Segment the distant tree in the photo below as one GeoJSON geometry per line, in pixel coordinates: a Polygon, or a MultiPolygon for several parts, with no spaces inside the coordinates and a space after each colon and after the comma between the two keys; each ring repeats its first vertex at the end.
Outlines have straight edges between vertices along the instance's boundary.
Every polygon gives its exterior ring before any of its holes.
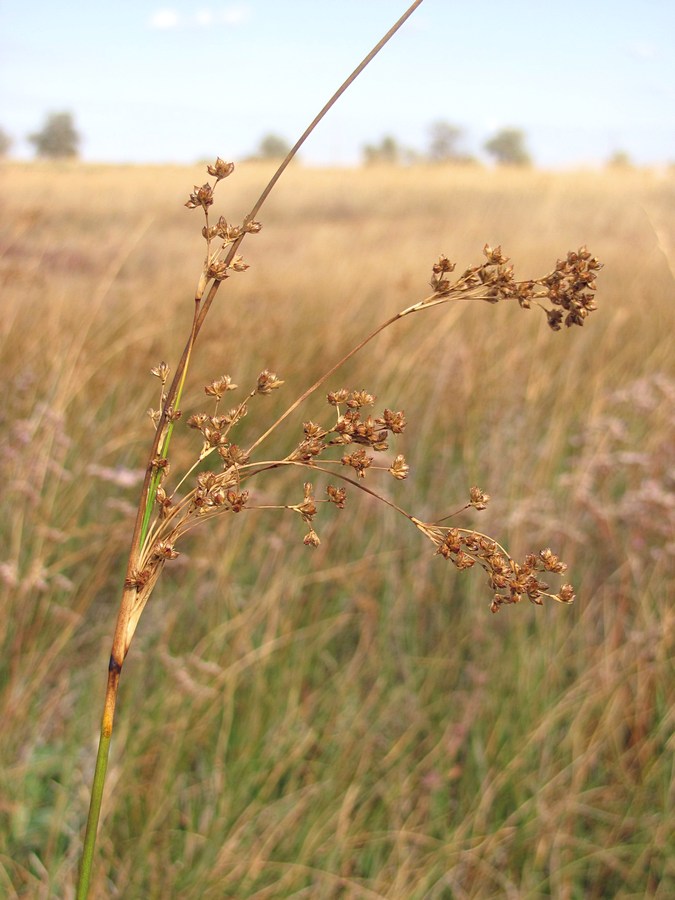
{"type": "Polygon", "coordinates": [[[4,129],[0,127],[0,158],[5,156],[8,154],[13,142],[11,137],[4,129]]]}
{"type": "Polygon", "coordinates": [[[612,168],[619,169],[627,169],[632,168],[632,161],[628,153],[624,151],[617,151],[608,159],[607,165],[612,168]]]}
{"type": "Polygon", "coordinates": [[[387,135],[376,145],[366,145],[363,149],[364,162],[368,165],[381,163],[392,164],[399,164],[403,159],[406,153],[393,136],[387,135]]]}
{"type": "Polygon", "coordinates": [[[441,162],[456,161],[463,158],[458,146],[465,135],[462,128],[444,121],[438,121],[429,126],[430,140],[428,155],[429,160],[433,162],[441,162]]]}
{"type": "Polygon", "coordinates": [[[488,154],[494,157],[497,163],[505,165],[526,166],[531,163],[531,159],[525,147],[525,135],[520,129],[506,128],[501,130],[484,144],[484,148],[488,154]]]}
{"type": "Polygon", "coordinates": [[[41,131],[29,136],[28,140],[35,145],[36,153],[40,157],[57,158],[77,157],[80,137],[74,126],[72,114],[68,112],[49,114],[41,131]]]}
{"type": "Polygon", "coordinates": [[[287,141],[276,134],[271,133],[264,136],[261,140],[256,154],[256,158],[263,159],[282,159],[287,155],[291,148],[287,141]]]}

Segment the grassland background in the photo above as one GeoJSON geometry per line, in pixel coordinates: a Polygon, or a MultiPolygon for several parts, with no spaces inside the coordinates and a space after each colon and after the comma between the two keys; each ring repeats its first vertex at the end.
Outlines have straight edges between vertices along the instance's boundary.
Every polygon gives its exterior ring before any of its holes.
{"type": "MultiPolygon", "coordinates": [[[[203,408],[203,384],[226,372],[245,387],[267,366],[287,380],[283,391],[254,405],[240,435],[251,437],[372,325],[425,295],[432,261],[443,251],[462,267],[480,260],[483,243],[502,244],[524,278],[545,273],[564,252],[585,243],[606,264],[599,280],[599,309],[583,328],[552,334],[538,312],[483,304],[444,307],[407,320],[384,334],[330,385],[369,389],[383,405],[405,410],[410,425],[396,446],[411,463],[411,479],[382,488],[421,518],[433,519],[461,505],[474,482],[495,497],[487,511],[466,518],[517,552],[553,545],[568,563],[579,598],[572,608],[520,606],[489,614],[490,591],[478,573],[457,573],[403,520],[365,496],[350,495],[346,510],[319,517],[320,548],[309,551],[291,514],[252,514],[215,522],[195,534],[153,595],[124,668],[92,896],[130,898],[534,898],[675,897],[674,737],[675,315],[674,177],[641,172],[556,174],[439,168],[327,171],[289,170],[262,213],[263,231],[242,248],[251,270],[226,282],[202,337],[184,410],[203,408]]],[[[112,631],[138,487],[119,483],[144,465],[158,383],[148,372],[161,358],[174,363],[186,337],[203,247],[200,215],[182,207],[193,184],[206,179],[201,169],[5,164],[0,172],[3,215],[0,227],[2,420],[0,548],[0,895],[32,898],[73,897],[112,631]]],[[[235,222],[251,205],[269,173],[249,165],[222,185],[219,211],[235,222]]],[[[298,500],[303,473],[259,484],[270,496],[298,500]]],[[[302,420],[323,415],[318,397],[288,427],[298,436],[302,420]]],[[[197,448],[189,432],[182,459],[197,448]]]]}

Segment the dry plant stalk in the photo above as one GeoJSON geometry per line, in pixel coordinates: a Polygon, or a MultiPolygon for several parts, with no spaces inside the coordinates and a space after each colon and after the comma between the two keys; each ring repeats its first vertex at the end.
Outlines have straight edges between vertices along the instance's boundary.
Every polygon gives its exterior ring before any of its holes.
{"type": "Polygon", "coordinates": [[[581,324],[595,308],[596,275],[601,265],[585,247],[567,254],[549,273],[539,279],[519,281],[500,247],[483,246],[483,261],[454,276],[455,264],[443,256],[431,266],[430,293],[382,323],[316,381],[247,448],[235,442],[237,426],[255,402],[284,386],[277,374],[265,369],[234,406],[224,412],[220,401],[239,388],[229,375],[221,375],[204,388],[213,405],[186,418],[184,423],[199,434],[201,444],[189,469],[171,486],[170,446],[177,423],[184,419],[180,404],[197,337],[219,289],[226,279],[249,268],[237,251],[245,237],[261,231],[256,215],[284,169],[320,119],[423,0],[416,0],[324,107],[287,156],[242,224],[231,224],[221,215],[214,223],[210,215],[216,189],[234,171],[234,164],[218,159],[206,168],[213,181],[194,188],[185,206],[202,211],[205,255],[195,294],[193,320],[186,346],[170,383],[168,364],[161,362],[150,371],[161,383],[159,408],[148,410],[155,429],[138,509],[111,652],[98,755],[77,894],[79,900],[87,898],[120,674],[138,622],[166,563],[178,557],[181,537],[198,525],[217,516],[267,509],[286,510],[296,515],[304,527],[303,544],[315,548],[321,541],[314,524],[323,503],[345,508],[348,487],[366,492],[410,521],[435,546],[435,552],[462,570],[478,565],[486,574],[492,596],[491,611],[525,598],[540,606],[546,597],[568,605],[575,599],[572,585],[562,584],[555,593],[542,578],[565,573],[566,567],[549,548],[528,554],[518,563],[496,540],[474,529],[443,523],[467,509],[484,510],[490,498],[478,486],[471,487],[466,502],[459,510],[434,522],[422,521],[364,483],[377,472],[399,480],[407,479],[409,466],[401,453],[378,465],[377,459],[407,427],[404,412],[387,408],[371,413],[376,398],[367,391],[338,387],[327,392],[326,421],[304,421],[293,450],[281,458],[263,456],[261,446],[307,398],[325,384],[342,365],[388,327],[403,318],[445,304],[472,300],[492,303],[513,300],[522,308],[541,307],[552,330],[581,324]],[[313,480],[303,481],[296,504],[258,504],[250,486],[269,471],[290,467],[302,469],[309,480],[325,474],[331,479],[320,497],[315,494],[313,480]],[[220,469],[203,468],[204,461],[217,455],[220,469]]]}

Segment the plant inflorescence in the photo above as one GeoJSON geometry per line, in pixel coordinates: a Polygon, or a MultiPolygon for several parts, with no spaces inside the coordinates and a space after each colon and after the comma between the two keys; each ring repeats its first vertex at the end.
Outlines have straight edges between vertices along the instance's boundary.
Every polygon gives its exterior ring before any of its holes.
{"type": "MultiPolygon", "coordinates": [[[[410,470],[403,453],[391,454],[390,445],[406,428],[405,412],[388,408],[371,413],[376,400],[368,391],[340,388],[327,391],[326,420],[304,422],[292,450],[279,458],[262,455],[261,446],[312,392],[317,391],[340,366],[385,328],[404,317],[446,303],[476,299],[492,303],[514,299],[521,308],[541,307],[552,330],[582,324],[593,309],[599,262],[584,246],[558,261],[552,271],[541,278],[519,281],[500,247],[483,246],[484,260],[452,278],[456,265],[443,255],[432,267],[430,294],[382,323],[303,394],[248,448],[236,441],[237,426],[248,413],[251,402],[281,388],[284,383],[276,374],[265,369],[240,401],[224,412],[220,401],[239,389],[230,375],[223,375],[205,386],[205,394],[213,400],[213,408],[189,414],[185,423],[200,435],[201,445],[192,466],[172,488],[168,452],[169,433],[182,414],[165,390],[170,369],[164,361],[151,370],[163,384],[159,409],[149,410],[164,450],[152,458],[145,534],[137,566],[129,573],[125,586],[137,593],[128,628],[133,629],[165,563],[177,557],[180,538],[202,521],[224,514],[284,508],[298,515],[305,527],[304,544],[314,548],[321,542],[314,523],[322,503],[344,509],[348,487],[364,490],[408,519],[436,547],[436,552],[462,570],[478,565],[486,572],[492,593],[491,610],[496,613],[504,603],[516,603],[525,597],[539,605],[545,596],[567,604],[575,599],[572,586],[564,583],[555,594],[541,576],[562,575],[567,568],[549,548],[528,554],[518,563],[496,540],[475,530],[445,524],[420,520],[365,483],[376,471],[404,481],[410,470]],[[255,485],[263,474],[285,467],[304,468],[306,478],[328,477],[320,498],[315,492],[313,481],[305,481],[297,503],[276,505],[256,500],[255,485]],[[218,460],[218,469],[202,465],[211,456],[218,460]],[[154,504],[154,519],[147,515],[154,504]]],[[[209,220],[216,187],[235,167],[219,158],[207,169],[216,182],[195,186],[185,206],[203,211],[206,254],[196,294],[200,297],[215,284],[249,268],[242,258],[229,252],[246,235],[260,232],[261,224],[253,219],[234,226],[221,215],[214,224],[209,220]]],[[[467,503],[460,509],[484,510],[490,496],[473,486],[467,503]]]]}
{"type": "Polygon", "coordinates": [[[566,604],[575,599],[570,583],[551,589],[547,580],[563,574],[567,568],[549,548],[529,553],[518,563],[497,540],[475,529],[447,523],[465,510],[485,510],[490,496],[474,485],[461,508],[432,522],[419,519],[371,484],[377,475],[404,481],[411,471],[404,455],[392,446],[407,428],[403,410],[376,407],[376,397],[367,389],[329,382],[344,364],[386,329],[405,317],[445,304],[469,301],[495,303],[513,300],[523,309],[541,308],[552,331],[581,324],[595,308],[596,276],[601,264],[585,247],[569,253],[541,278],[519,281],[500,247],[483,246],[483,261],[455,275],[456,265],[443,255],[433,265],[427,295],[381,323],[303,392],[254,441],[243,441],[239,425],[253,406],[284,386],[283,378],[265,368],[241,395],[230,374],[222,374],[205,386],[208,407],[183,414],[182,399],[199,332],[222,284],[231,276],[245,272],[248,266],[238,251],[244,239],[262,231],[256,215],[282,172],[320,119],[422,0],[416,1],[335,94],[291,150],[241,225],[211,214],[217,188],[234,171],[234,165],[219,158],[206,168],[211,180],[193,188],[185,205],[203,213],[204,258],[195,291],[193,319],[187,342],[170,380],[170,366],[163,361],[150,370],[160,381],[159,407],[148,411],[155,429],[144,477],[111,652],[98,753],[77,897],[87,897],[120,676],[138,622],[165,565],[179,555],[180,540],[197,526],[217,516],[239,516],[267,510],[285,511],[299,518],[303,544],[312,549],[320,544],[319,510],[325,506],[344,510],[350,490],[365,492],[408,520],[433,545],[435,553],[462,570],[478,567],[487,575],[492,612],[526,598],[540,606],[547,597],[566,604]],[[258,482],[276,470],[301,470],[295,502],[270,502],[269,490],[257,491],[258,482]],[[186,426],[198,439],[190,466],[176,477],[171,462],[172,440],[186,426]],[[292,426],[291,417],[308,397],[327,387],[325,415],[292,426]],[[269,438],[282,434],[289,451],[268,454],[269,438]],[[231,396],[236,398],[232,406],[222,401],[231,396]]]}
{"type": "MultiPolygon", "coordinates": [[[[403,410],[370,411],[377,399],[367,390],[336,386],[326,392],[326,417],[321,421],[306,421],[297,429],[293,449],[280,456],[263,454],[262,447],[310,395],[314,394],[350,359],[387,328],[402,319],[446,303],[516,301],[522,309],[541,308],[552,331],[582,324],[595,308],[596,276],[602,264],[584,247],[570,252],[544,277],[519,281],[501,247],[483,246],[483,261],[454,276],[456,265],[443,255],[432,265],[429,294],[384,321],[314,382],[248,447],[237,441],[237,426],[247,416],[251,404],[284,387],[284,380],[266,368],[236,403],[225,411],[222,401],[239,390],[231,375],[222,374],[203,388],[213,405],[184,417],[180,402],[197,336],[220,285],[233,274],[244,272],[249,267],[237,251],[244,237],[261,232],[261,224],[250,215],[238,226],[221,217],[211,223],[210,212],[218,184],[232,173],[235,166],[219,158],[207,169],[216,182],[194,187],[185,206],[203,211],[206,251],[195,294],[195,311],[190,335],[173,380],[169,383],[170,367],[163,361],[150,370],[161,382],[158,408],[148,410],[155,432],[141,496],[110,661],[99,761],[103,780],[120,673],[138,622],[166,563],[178,557],[180,539],[198,525],[217,516],[273,509],[297,514],[304,528],[303,543],[311,548],[321,543],[315,520],[322,504],[344,509],[349,488],[368,493],[412,523],[433,545],[436,553],[462,570],[477,566],[485,572],[491,593],[491,612],[526,599],[540,606],[546,597],[568,605],[575,597],[573,586],[565,582],[554,592],[547,580],[566,572],[566,566],[550,548],[528,553],[520,563],[495,539],[475,529],[446,523],[466,509],[483,510],[491,497],[477,486],[470,487],[467,502],[455,512],[431,522],[421,520],[369,485],[375,472],[402,481],[408,477],[409,466],[404,455],[391,449],[393,443],[405,430],[407,422],[403,410]],[[261,477],[282,468],[303,470],[304,476],[296,503],[274,503],[256,498],[255,486],[261,477]],[[174,483],[169,452],[175,428],[184,424],[200,437],[192,464],[174,483]],[[319,494],[314,490],[317,477],[327,481],[319,494]]],[[[93,792],[84,868],[91,865],[93,837],[103,781],[93,792]]]]}

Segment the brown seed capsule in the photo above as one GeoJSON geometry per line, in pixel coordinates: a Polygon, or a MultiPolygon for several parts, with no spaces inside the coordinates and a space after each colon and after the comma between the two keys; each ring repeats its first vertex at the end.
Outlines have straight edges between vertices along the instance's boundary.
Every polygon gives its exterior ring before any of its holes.
{"type": "Polygon", "coordinates": [[[404,480],[408,475],[409,471],[409,467],[407,464],[403,455],[399,454],[395,458],[388,471],[392,476],[398,480],[404,480]]]}
{"type": "Polygon", "coordinates": [[[216,160],[215,164],[206,166],[208,174],[215,177],[218,181],[230,175],[234,169],[234,163],[227,163],[219,157],[216,160]]]}
{"type": "Polygon", "coordinates": [[[258,394],[265,395],[271,393],[271,391],[279,388],[284,382],[278,378],[276,374],[266,369],[259,374],[256,390],[258,394]]]}
{"type": "Polygon", "coordinates": [[[192,209],[200,206],[206,211],[213,203],[213,189],[208,182],[201,186],[194,186],[194,190],[190,195],[189,200],[184,204],[187,208],[192,209]]]}
{"type": "Polygon", "coordinates": [[[312,529],[304,536],[303,543],[307,546],[317,547],[321,544],[320,539],[316,532],[312,529]]]}

